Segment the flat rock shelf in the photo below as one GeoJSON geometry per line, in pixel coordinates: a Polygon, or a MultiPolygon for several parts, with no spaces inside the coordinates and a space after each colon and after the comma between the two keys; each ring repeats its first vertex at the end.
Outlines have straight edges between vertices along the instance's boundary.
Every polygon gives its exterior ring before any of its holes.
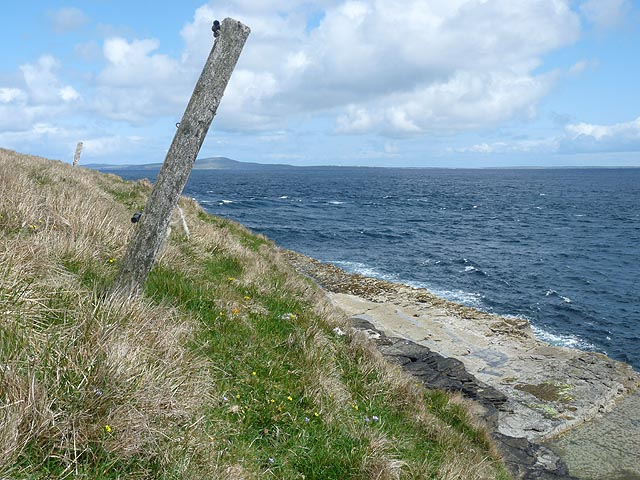
{"type": "MultiPolygon", "coordinates": [[[[346,272],[330,264],[325,264],[295,252],[282,252],[296,270],[314,280],[326,291],[332,302],[350,318],[353,327],[365,331],[376,343],[382,354],[414,375],[428,387],[460,392],[480,405],[480,414],[486,421],[513,477],[523,479],[569,479],[578,472],[580,478],[640,478],[640,470],[607,471],[588,474],[563,459],[569,454],[561,440],[564,432],[588,431],[584,423],[594,419],[601,422],[626,397],[640,386],[640,375],[628,365],[611,359],[602,354],[554,346],[536,339],[527,320],[492,315],[436,297],[428,291],[346,272]]],[[[615,425],[621,438],[638,427],[630,417],[627,423],[617,415],[615,425]]],[[[570,461],[577,457],[575,442],[570,442],[572,446],[570,461]]],[[[612,452],[619,454],[620,446],[612,445],[612,452]]],[[[590,440],[582,439],[587,449],[590,440]]]]}

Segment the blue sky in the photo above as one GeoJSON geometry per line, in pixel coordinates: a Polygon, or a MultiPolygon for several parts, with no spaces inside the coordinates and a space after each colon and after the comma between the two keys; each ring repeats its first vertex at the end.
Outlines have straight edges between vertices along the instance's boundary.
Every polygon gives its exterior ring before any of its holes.
{"type": "Polygon", "coordinates": [[[253,29],[199,156],[219,156],[264,163],[450,167],[533,166],[640,166],[640,3],[630,0],[281,0],[177,1],[136,2],[98,1],[21,2],[4,11],[0,40],[0,147],[71,162],[77,141],[84,141],[83,163],[149,163],[162,161],[213,42],[210,27],[213,20],[234,17],[253,29]]]}

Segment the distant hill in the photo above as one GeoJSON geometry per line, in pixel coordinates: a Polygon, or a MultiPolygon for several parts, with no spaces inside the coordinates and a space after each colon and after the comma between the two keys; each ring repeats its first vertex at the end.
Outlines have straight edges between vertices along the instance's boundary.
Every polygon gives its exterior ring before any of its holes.
{"type": "MultiPolygon", "coordinates": [[[[269,168],[270,169],[275,168],[290,167],[292,166],[281,164],[263,164],[252,162],[242,162],[225,157],[212,157],[208,158],[197,159],[193,168],[195,170],[211,170],[222,169],[245,170],[252,170],[269,168]]],[[[162,163],[150,163],[152,164],[130,165],[122,165],[94,164],[86,165],[86,167],[102,171],[130,169],[155,171],[161,169],[162,163]]]]}

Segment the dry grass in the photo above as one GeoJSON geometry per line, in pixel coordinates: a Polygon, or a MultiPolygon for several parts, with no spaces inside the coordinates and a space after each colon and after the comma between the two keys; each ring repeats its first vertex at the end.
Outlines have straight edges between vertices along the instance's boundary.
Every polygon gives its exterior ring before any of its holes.
{"type": "Polygon", "coordinates": [[[102,295],[116,271],[132,228],[129,217],[142,207],[151,187],[148,182],[126,183],[117,177],[0,149],[0,476],[65,478],[80,475],[91,478],[117,478],[116,471],[132,478],[299,478],[351,478],[374,479],[425,478],[507,478],[486,435],[466,412],[464,401],[439,393],[427,392],[401,370],[385,361],[365,336],[351,331],[345,336],[335,335],[333,328],[349,329],[317,288],[293,272],[272,243],[234,223],[207,216],[193,200],[180,200],[191,233],[188,241],[176,227],[149,279],[146,296],[126,300],[102,295]]]}
{"type": "Polygon", "coordinates": [[[41,451],[42,461],[57,462],[60,477],[77,472],[80,464],[100,455],[124,459],[142,453],[160,456],[166,444],[166,424],[185,425],[210,392],[210,379],[201,375],[207,365],[184,347],[191,335],[195,324],[178,315],[175,309],[154,305],[142,298],[125,301],[99,297],[96,291],[81,287],[80,277],[100,271],[109,275],[128,235],[125,221],[128,212],[98,187],[99,174],[40,159],[0,150],[0,230],[2,237],[0,256],[0,310],[2,317],[0,351],[0,469],[17,469],[26,450],[41,451]]]}

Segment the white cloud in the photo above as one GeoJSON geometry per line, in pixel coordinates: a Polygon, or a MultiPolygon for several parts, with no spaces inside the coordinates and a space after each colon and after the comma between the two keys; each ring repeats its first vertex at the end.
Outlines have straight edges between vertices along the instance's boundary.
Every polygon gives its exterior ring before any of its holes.
{"type": "Polygon", "coordinates": [[[66,102],[68,102],[79,99],[80,98],[80,94],[71,86],[63,86],[59,91],[59,95],[62,100],[66,102]]]}
{"type": "Polygon", "coordinates": [[[545,153],[545,154],[557,152],[560,140],[556,137],[542,139],[532,139],[509,141],[498,141],[490,143],[484,142],[470,146],[450,149],[450,151],[458,153],[483,154],[512,154],[545,153]]]}
{"type": "Polygon", "coordinates": [[[3,146],[13,147],[40,141],[45,138],[56,139],[65,134],[62,128],[43,122],[37,122],[27,128],[14,131],[7,131],[7,130],[0,132],[0,141],[3,146]]]}
{"type": "Polygon", "coordinates": [[[583,136],[591,137],[598,141],[600,141],[611,138],[640,139],[640,116],[634,120],[629,122],[609,125],[597,125],[585,123],[571,124],[566,127],[567,131],[571,134],[574,139],[583,136]]]}
{"type": "Polygon", "coordinates": [[[399,106],[394,106],[387,109],[386,116],[392,130],[401,133],[420,133],[423,131],[410,116],[408,110],[399,106]]]}
{"type": "Polygon", "coordinates": [[[89,18],[79,9],[74,7],[65,7],[49,13],[48,16],[53,29],[56,33],[67,33],[79,29],[89,22],[89,18]]]}
{"type": "Polygon", "coordinates": [[[214,18],[236,17],[251,27],[251,34],[222,101],[215,128],[250,131],[283,128],[293,116],[328,112],[335,117],[335,130],[340,133],[359,134],[373,132],[390,135],[415,135],[485,128],[516,117],[529,118],[535,115],[537,103],[550,91],[557,76],[536,73],[544,54],[576,41],[580,31],[579,16],[570,9],[570,0],[496,0],[488,3],[475,0],[417,0],[321,1],[301,3],[290,0],[279,0],[265,4],[245,0],[213,1],[197,9],[192,19],[180,32],[186,46],[178,59],[159,52],[160,44],[156,39],[107,38],[102,52],[107,64],[97,77],[95,108],[101,115],[139,125],[163,115],[180,116],[212,45],[211,24],[214,18]]]}
{"type": "MultiPolygon", "coordinates": [[[[250,131],[260,124],[281,124],[291,114],[325,111],[335,111],[337,132],[364,133],[373,131],[395,135],[486,127],[517,116],[528,118],[535,113],[535,106],[554,84],[555,76],[535,74],[544,54],[576,41],[580,31],[579,16],[572,11],[568,0],[532,0],[480,2],[475,0],[385,0],[324,2],[325,14],[315,29],[307,30],[307,11],[295,9],[296,2],[279,2],[292,8],[288,15],[274,6],[269,8],[237,0],[223,3],[216,1],[197,10],[193,21],[181,30],[187,46],[182,61],[193,62],[197,56],[201,62],[211,44],[210,26],[212,19],[229,15],[240,19],[253,29],[238,67],[245,74],[232,76],[229,96],[221,104],[243,105],[245,128],[250,131]],[[252,72],[256,81],[268,78],[266,87],[246,88],[247,72],[252,72]]],[[[238,117],[233,123],[235,128],[242,128],[238,117]]],[[[230,109],[225,108],[225,115],[234,115],[230,109]]]]}
{"type": "Polygon", "coordinates": [[[194,73],[178,61],[156,51],[159,47],[159,41],[152,39],[135,40],[129,41],[123,38],[117,37],[105,40],[102,52],[107,63],[96,79],[97,86],[94,107],[99,113],[111,119],[127,121],[134,124],[141,124],[159,116],[171,114],[179,118],[188,99],[190,84],[194,73]]]}
{"type": "Polygon", "coordinates": [[[26,94],[23,90],[16,88],[0,88],[0,103],[4,103],[6,104],[16,102],[24,101],[26,98],[26,94]]]}
{"type": "Polygon", "coordinates": [[[586,0],[580,5],[580,10],[587,19],[595,24],[597,28],[602,29],[613,28],[621,24],[632,10],[632,5],[630,0],[586,0]]]}
{"type": "Polygon", "coordinates": [[[127,149],[137,149],[146,143],[144,138],[139,136],[129,136],[113,135],[111,136],[107,136],[84,139],[83,152],[84,155],[92,158],[101,157],[108,157],[127,149]]]}
{"type": "Polygon", "coordinates": [[[122,38],[110,38],[105,41],[103,49],[104,56],[107,61],[107,66],[101,73],[98,80],[100,84],[107,84],[112,86],[135,87],[143,87],[145,83],[172,80],[180,76],[180,64],[166,55],[155,53],[159,46],[159,41],[154,39],[134,40],[130,42],[122,38]]]}
{"type": "Polygon", "coordinates": [[[310,65],[311,61],[306,53],[302,51],[297,51],[299,52],[289,54],[285,61],[285,71],[295,74],[300,72],[310,65]]]}
{"type": "Polygon", "coordinates": [[[499,141],[491,143],[481,143],[465,147],[456,148],[450,150],[459,153],[503,154],[508,153],[561,153],[565,154],[596,153],[640,152],[640,116],[632,121],[608,125],[583,123],[567,124],[562,133],[556,136],[546,138],[506,141],[499,141]]]}
{"type": "Polygon", "coordinates": [[[279,90],[279,84],[272,72],[255,72],[244,69],[238,69],[233,74],[233,81],[228,85],[218,111],[220,115],[216,121],[216,127],[223,126],[228,129],[241,130],[263,130],[275,128],[274,115],[269,113],[269,108],[276,108],[269,101],[279,90]]]}
{"type": "Polygon", "coordinates": [[[54,104],[63,101],[77,100],[81,97],[74,88],[70,86],[62,84],[56,75],[60,67],[59,63],[52,55],[42,55],[34,64],[28,63],[20,66],[28,92],[29,100],[35,104],[54,104]]]}
{"type": "Polygon", "coordinates": [[[27,136],[41,133],[41,126],[54,118],[62,118],[69,113],[80,104],[82,99],[80,94],[74,87],[64,84],[58,77],[57,72],[60,67],[59,63],[52,55],[43,55],[35,63],[27,63],[20,66],[22,77],[19,88],[16,86],[0,88],[0,128],[8,133],[25,132],[27,136]]]}
{"type": "Polygon", "coordinates": [[[364,108],[353,105],[348,105],[345,113],[337,118],[337,131],[341,133],[363,133],[371,130],[375,126],[379,124],[369,112],[364,108]]]}
{"type": "Polygon", "coordinates": [[[555,75],[542,75],[535,77],[524,75],[516,75],[508,71],[486,73],[459,72],[446,81],[431,83],[406,92],[380,97],[379,101],[368,102],[372,109],[350,106],[346,114],[337,119],[338,131],[346,133],[360,133],[370,130],[375,126],[393,134],[438,133],[453,133],[459,131],[481,129],[514,117],[531,118],[535,113],[535,105],[550,89],[555,75]]]}
{"type": "Polygon", "coordinates": [[[640,152],[640,116],[634,120],[628,122],[606,125],[591,124],[587,123],[570,124],[566,126],[566,137],[562,142],[559,150],[565,153],[570,152],[640,152]]]}

